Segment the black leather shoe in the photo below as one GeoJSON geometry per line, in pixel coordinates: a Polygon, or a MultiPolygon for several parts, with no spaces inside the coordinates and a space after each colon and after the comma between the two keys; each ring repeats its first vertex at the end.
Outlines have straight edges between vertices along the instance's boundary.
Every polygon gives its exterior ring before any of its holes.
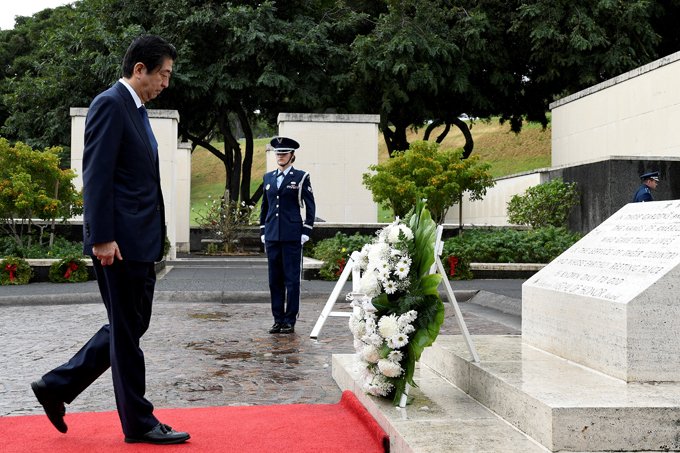
{"type": "Polygon", "coordinates": [[[162,445],[167,444],[176,444],[186,442],[191,436],[185,432],[178,432],[173,430],[170,426],[160,423],[151,430],[142,436],[140,437],[125,437],[125,443],[141,443],[160,444],[162,445]]]}
{"type": "Polygon", "coordinates": [[[280,333],[285,334],[290,334],[294,333],[294,326],[291,324],[285,323],[281,326],[280,331],[280,333]]]}
{"type": "Polygon", "coordinates": [[[37,399],[42,406],[49,420],[58,431],[62,433],[66,433],[68,428],[65,422],[64,423],[65,410],[64,402],[57,399],[49,394],[49,391],[45,383],[41,378],[37,381],[31,383],[31,387],[37,399]]]}
{"type": "Polygon", "coordinates": [[[269,329],[269,333],[279,333],[281,332],[282,324],[280,323],[276,323],[269,329]]]}

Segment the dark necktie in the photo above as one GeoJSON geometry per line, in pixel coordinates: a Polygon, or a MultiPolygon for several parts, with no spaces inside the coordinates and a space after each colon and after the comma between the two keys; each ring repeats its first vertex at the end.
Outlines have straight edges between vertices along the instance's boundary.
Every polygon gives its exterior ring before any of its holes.
{"type": "Polygon", "coordinates": [[[277,174],[277,181],[276,179],[277,185],[277,189],[280,188],[282,182],[284,177],[284,173],[281,171],[280,170],[277,174]]]}
{"type": "Polygon", "coordinates": [[[143,122],[148,136],[155,156],[157,159],[157,154],[158,144],[152,130],[146,109],[143,105],[138,108],[141,117],[143,122]]]}

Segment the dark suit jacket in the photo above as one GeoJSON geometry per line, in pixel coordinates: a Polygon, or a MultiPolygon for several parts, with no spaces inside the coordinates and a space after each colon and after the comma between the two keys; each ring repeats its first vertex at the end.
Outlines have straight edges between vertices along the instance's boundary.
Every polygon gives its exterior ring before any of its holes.
{"type": "Polygon", "coordinates": [[[164,246],[165,231],[164,205],[161,190],[158,160],[132,96],[122,82],[117,82],[114,86],[98,95],[90,105],[85,124],[85,143],[83,159],[84,213],[84,254],[92,255],[92,245],[116,240],[124,260],[151,262],[161,259],[164,246]]]}
{"type": "Polygon", "coordinates": [[[315,217],[315,203],[309,176],[303,179],[304,171],[291,167],[284,179],[279,189],[276,185],[276,175],[278,170],[266,173],[263,178],[264,192],[262,200],[260,219],[260,230],[266,241],[300,241],[301,235],[311,235],[315,217]],[[305,220],[303,224],[300,209],[300,201],[305,205],[305,220]]]}

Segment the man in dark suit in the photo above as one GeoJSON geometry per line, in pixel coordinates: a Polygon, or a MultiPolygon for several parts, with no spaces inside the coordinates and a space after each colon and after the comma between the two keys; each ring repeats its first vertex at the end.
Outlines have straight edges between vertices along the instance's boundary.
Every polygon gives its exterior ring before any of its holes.
{"type": "Polygon", "coordinates": [[[69,403],[111,366],[116,403],[126,443],[176,444],[186,441],[190,436],[159,422],[153,414],[153,406],[145,397],[145,363],[139,340],[149,326],[154,288],[156,279],[154,262],[162,259],[165,239],[164,203],[161,191],[157,145],[143,104],[155,98],[168,86],[177,54],[173,46],[158,36],[144,36],[134,40],[126,52],[122,67],[123,77],[113,86],[96,97],[90,106],[86,120],[83,163],[84,205],[84,253],[91,256],[101,295],[107,311],[108,321],[68,362],[49,372],[30,385],[52,424],[62,433],[67,432],[64,403],[69,403]]]}
{"type": "Polygon", "coordinates": [[[659,171],[653,171],[640,175],[641,184],[634,195],[633,202],[646,202],[653,201],[653,196],[650,190],[656,190],[659,180],[659,171]]]}
{"type": "Polygon", "coordinates": [[[294,334],[294,327],[299,310],[300,284],[302,265],[302,249],[305,242],[309,240],[315,217],[315,204],[310,179],[308,173],[292,167],[295,157],[294,152],[300,146],[295,140],[284,137],[275,137],[269,144],[275,150],[278,169],[265,174],[263,180],[264,193],[261,206],[260,223],[261,239],[265,246],[268,262],[269,282],[272,312],[275,321],[268,333],[294,334]],[[301,210],[304,206],[306,221],[302,221],[301,210]]]}

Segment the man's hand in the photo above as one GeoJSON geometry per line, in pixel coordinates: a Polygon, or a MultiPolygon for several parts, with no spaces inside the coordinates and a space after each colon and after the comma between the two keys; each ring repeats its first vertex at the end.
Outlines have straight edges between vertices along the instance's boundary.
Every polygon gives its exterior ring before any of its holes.
{"type": "Polygon", "coordinates": [[[265,235],[261,235],[261,241],[264,245],[265,241],[265,235]]]}
{"type": "Polygon", "coordinates": [[[303,244],[308,241],[310,239],[309,236],[303,234],[302,236],[301,234],[301,245],[305,245],[303,244]]]}
{"type": "Polygon", "coordinates": [[[94,244],[92,249],[94,256],[99,259],[102,266],[111,265],[113,264],[116,258],[120,260],[123,259],[116,241],[110,241],[112,242],[94,244]]]}

